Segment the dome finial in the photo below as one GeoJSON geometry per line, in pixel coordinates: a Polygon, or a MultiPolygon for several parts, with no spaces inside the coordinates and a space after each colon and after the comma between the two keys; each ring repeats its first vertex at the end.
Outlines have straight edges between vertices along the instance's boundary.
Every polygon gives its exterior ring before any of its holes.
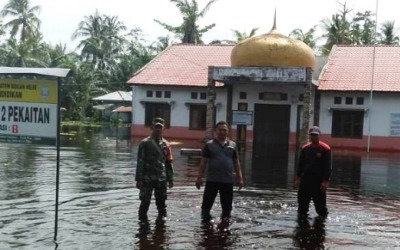
{"type": "Polygon", "coordinates": [[[274,19],[273,26],[271,30],[272,32],[272,30],[276,30],[276,8],[275,6],[274,19]]]}

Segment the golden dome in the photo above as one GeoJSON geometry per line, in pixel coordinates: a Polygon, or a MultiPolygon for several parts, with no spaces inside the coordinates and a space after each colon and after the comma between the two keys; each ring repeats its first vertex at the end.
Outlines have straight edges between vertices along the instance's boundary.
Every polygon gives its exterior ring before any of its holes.
{"type": "Polygon", "coordinates": [[[231,56],[231,66],[244,67],[255,67],[259,66],[264,67],[270,66],[275,67],[308,67],[315,68],[315,56],[313,50],[303,42],[280,34],[276,29],[276,23],[274,20],[274,26],[270,32],[262,35],[248,38],[240,42],[232,49],[231,56]]]}

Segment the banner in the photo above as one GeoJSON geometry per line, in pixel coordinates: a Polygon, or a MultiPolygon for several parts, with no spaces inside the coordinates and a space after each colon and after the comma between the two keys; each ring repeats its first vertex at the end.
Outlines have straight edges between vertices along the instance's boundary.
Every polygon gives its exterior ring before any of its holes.
{"type": "Polygon", "coordinates": [[[57,125],[57,81],[41,80],[0,79],[0,141],[4,142],[25,143],[52,143],[56,141],[57,125]]]}

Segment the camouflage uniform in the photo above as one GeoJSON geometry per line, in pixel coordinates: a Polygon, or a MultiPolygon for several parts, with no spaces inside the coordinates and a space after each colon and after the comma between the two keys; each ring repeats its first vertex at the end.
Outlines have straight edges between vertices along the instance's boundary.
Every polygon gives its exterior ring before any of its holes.
{"type": "Polygon", "coordinates": [[[138,151],[138,159],[136,171],[136,182],[142,182],[143,184],[139,195],[141,202],[139,210],[139,218],[142,219],[147,218],[147,214],[151,201],[152,192],[154,191],[155,200],[159,216],[166,216],[166,206],[165,202],[167,198],[167,182],[173,181],[173,163],[172,165],[173,157],[168,141],[162,138],[158,139],[149,136],[140,143],[138,151]]]}

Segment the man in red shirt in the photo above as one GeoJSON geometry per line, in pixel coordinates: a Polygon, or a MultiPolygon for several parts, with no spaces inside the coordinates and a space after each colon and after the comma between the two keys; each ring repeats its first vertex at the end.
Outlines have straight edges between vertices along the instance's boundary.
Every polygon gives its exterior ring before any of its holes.
{"type": "Polygon", "coordinates": [[[326,192],[331,175],[331,149],[329,145],[321,141],[320,140],[320,130],[318,126],[314,126],[309,129],[309,142],[302,147],[297,168],[295,180],[295,185],[298,189],[298,215],[300,219],[307,218],[310,201],[313,200],[316,211],[320,217],[325,218],[328,214],[328,210],[326,204],[326,192]]]}

